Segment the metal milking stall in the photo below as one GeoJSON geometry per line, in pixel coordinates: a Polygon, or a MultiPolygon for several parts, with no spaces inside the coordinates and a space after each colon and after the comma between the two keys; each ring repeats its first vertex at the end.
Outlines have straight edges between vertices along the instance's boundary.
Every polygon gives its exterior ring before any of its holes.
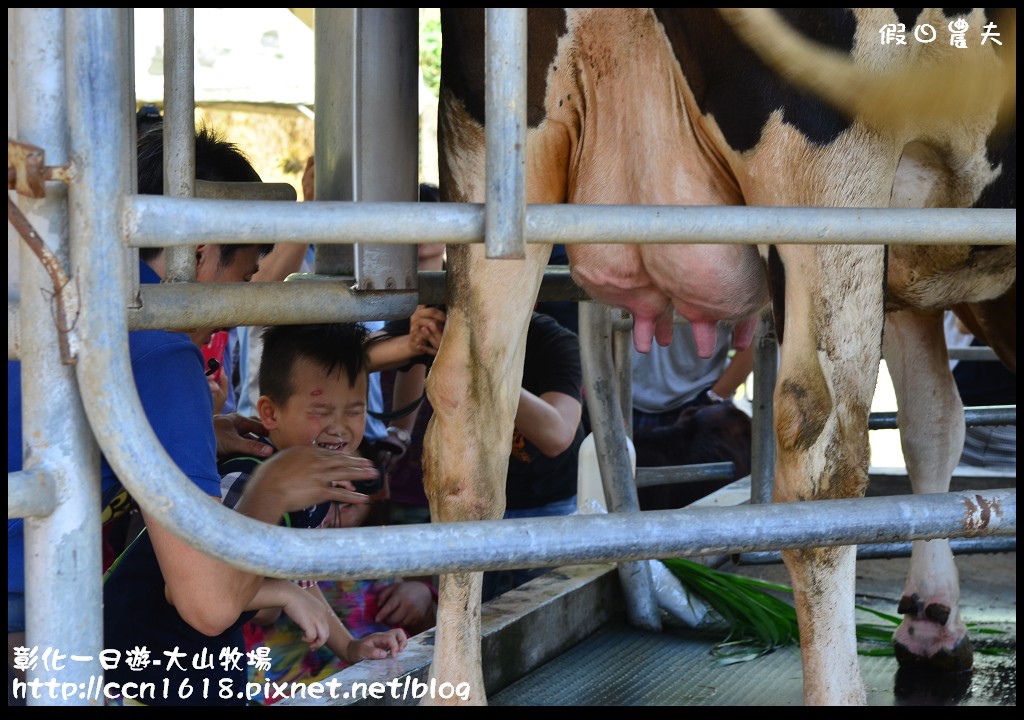
{"type": "MultiPolygon", "coordinates": [[[[512,59],[491,69],[490,94],[507,93],[522,116],[488,124],[488,204],[418,204],[416,198],[415,9],[318,9],[316,28],[316,202],[299,204],[270,198],[193,200],[191,161],[174,150],[191,145],[194,100],[191,94],[191,9],[166,9],[168,173],[177,172],[184,191],[163,196],[134,195],[131,8],[14,8],[9,11],[9,168],[9,219],[22,234],[17,295],[8,300],[8,358],[22,360],[24,467],[8,478],[9,518],[25,518],[27,646],[70,649],[94,659],[67,665],[60,680],[77,683],[102,674],[99,479],[100,452],[149,514],[205,552],[253,572],[292,578],[355,578],[454,571],[638,561],[652,558],[973,535],[1015,536],[1015,490],[758,506],[413,526],[306,531],[266,526],[208,501],[173,464],[150,429],[132,384],[127,351],[128,330],[186,325],[245,325],[385,319],[408,317],[419,302],[440,302],[444,278],[415,272],[415,242],[485,243],[495,263],[525,242],[793,242],[905,242],[998,244],[1015,243],[1015,210],[860,210],[797,208],[659,208],[657,216],[641,207],[526,206],[520,153],[525,133],[524,83],[512,76],[525,55],[525,10],[489,10],[503,32],[488,34],[489,49],[512,59]],[[270,243],[301,242],[317,244],[316,275],[284,283],[196,285],[189,247],[200,242],[270,243]],[[140,247],[169,247],[175,282],[140,288],[134,267],[140,247]],[[964,508],[987,503],[1003,507],[984,522],[964,508]]],[[[612,510],[636,509],[611,356],[611,310],[585,301],[581,306],[581,342],[595,437],[612,510]]],[[[641,627],[657,626],[656,610],[644,572],[620,572],[630,620],[641,627]]],[[[550,299],[572,294],[565,273],[548,273],[541,293],[550,299]]],[[[102,705],[102,698],[69,696],[57,704],[102,705]]],[[[48,678],[41,667],[27,670],[27,680],[48,678]]]]}

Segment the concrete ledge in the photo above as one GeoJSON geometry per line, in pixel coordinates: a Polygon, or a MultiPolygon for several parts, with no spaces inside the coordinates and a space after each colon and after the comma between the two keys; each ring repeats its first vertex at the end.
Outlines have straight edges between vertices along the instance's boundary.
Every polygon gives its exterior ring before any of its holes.
{"type": "MultiPolygon", "coordinates": [[[[609,563],[560,567],[483,605],[481,613],[483,670],[486,690],[489,696],[562,653],[591,634],[614,617],[624,615],[624,604],[615,565],[609,563]]],[[[365,661],[336,673],[320,684],[334,683],[338,697],[294,698],[281,701],[272,706],[409,706],[419,704],[415,698],[401,694],[415,682],[426,683],[433,653],[434,631],[430,630],[411,638],[406,650],[396,658],[379,661],[365,661]],[[397,698],[388,687],[381,698],[344,697],[356,683],[388,683],[397,680],[397,698]]]]}

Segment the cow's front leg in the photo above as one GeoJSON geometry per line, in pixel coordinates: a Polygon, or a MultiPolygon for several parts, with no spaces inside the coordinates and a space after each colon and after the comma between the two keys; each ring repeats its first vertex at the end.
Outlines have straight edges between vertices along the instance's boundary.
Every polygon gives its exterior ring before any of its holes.
{"type": "MultiPolygon", "coordinates": [[[[905,311],[887,315],[884,348],[887,366],[892,377],[898,405],[898,422],[906,466],[915,494],[948,492],[952,473],[963,448],[965,431],[963,406],[949,368],[941,311],[905,311]]],[[[897,610],[904,617],[894,636],[896,655],[901,665],[943,672],[969,671],[973,665],[973,649],[960,613],[958,572],[948,539],[913,541],[909,575],[897,610]]]]}
{"type": "MultiPolygon", "coordinates": [[[[424,481],[433,523],[501,519],[505,506],[505,482],[521,382],[528,323],[550,247],[530,245],[525,260],[486,260],[483,246],[450,247],[448,258],[448,313],[442,342],[428,377],[427,390],[434,411],[425,437],[424,481]]],[[[456,572],[441,575],[433,662],[430,671],[431,680],[456,686],[466,682],[471,694],[467,702],[456,694],[449,701],[439,697],[424,697],[423,704],[486,704],[481,652],[481,572],[456,572]]]]}
{"type": "MultiPolygon", "coordinates": [[[[785,315],[781,340],[781,362],[774,397],[774,421],[778,440],[774,500],[783,502],[861,497],[866,490],[869,455],[867,421],[879,364],[882,323],[882,248],[823,246],[780,249],[785,275],[785,315]]],[[[791,577],[801,640],[805,703],[812,705],[866,704],[866,693],[858,665],[854,610],[856,550],[855,546],[784,550],[782,555],[791,577]]]]}

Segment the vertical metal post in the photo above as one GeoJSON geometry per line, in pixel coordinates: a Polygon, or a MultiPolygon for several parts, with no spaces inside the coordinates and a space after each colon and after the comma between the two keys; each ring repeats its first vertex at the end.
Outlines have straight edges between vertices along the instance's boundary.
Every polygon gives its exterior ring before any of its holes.
{"type": "MultiPolygon", "coordinates": [[[[322,200],[353,200],[355,193],[356,118],[354,108],[357,85],[357,8],[316,8],[315,13],[314,34],[315,56],[315,98],[316,114],[314,119],[315,197],[322,200]]],[[[316,245],[315,270],[321,275],[355,276],[354,246],[349,244],[316,245]]]]}
{"type": "Polygon", "coordinates": [[[525,218],[526,196],[525,181],[527,8],[487,8],[485,12],[485,61],[486,173],[485,238],[487,258],[525,258],[525,218]]]}
{"type": "MultiPolygon", "coordinates": [[[[315,121],[316,197],[323,200],[388,201],[416,202],[418,195],[418,41],[416,10],[399,8],[318,8],[315,25],[316,49],[316,117],[315,121]]],[[[319,274],[355,275],[359,290],[417,289],[416,245],[356,244],[317,247],[316,269],[319,274]]]]}
{"type": "MultiPolygon", "coordinates": [[[[640,508],[625,436],[612,363],[610,310],[607,306],[590,302],[581,302],[579,328],[581,355],[585,392],[604,488],[611,512],[639,512],[640,508]]],[[[634,626],[657,631],[662,629],[649,563],[645,561],[619,562],[618,569],[626,600],[627,617],[634,626]]]]}
{"type": "MultiPolygon", "coordinates": [[[[127,130],[131,139],[131,148],[136,148],[137,136],[135,78],[134,47],[134,9],[119,15],[120,27],[118,31],[119,36],[124,38],[128,54],[128,61],[122,64],[123,76],[121,81],[129,90],[125,99],[128,108],[127,117],[129,124],[127,130]]],[[[126,265],[128,272],[128,293],[126,299],[126,306],[133,309],[141,307],[139,267],[139,249],[125,246],[126,265]]],[[[131,180],[131,192],[137,192],[137,153],[133,151],[124,154],[127,175],[131,180]]]]}
{"type": "MultiPolygon", "coordinates": [[[[614,330],[612,340],[613,363],[617,379],[617,384],[619,391],[619,399],[627,435],[631,440],[633,436],[632,401],[632,334],[629,328],[614,330]]],[[[611,311],[625,317],[629,316],[627,311],[615,309],[611,311]]]]}
{"type": "MultiPolygon", "coordinates": [[[[40,658],[46,650],[95,658],[79,662],[65,661],[62,670],[40,664],[27,672],[27,678],[86,686],[102,673],[98,660],[103,640],[101,617],[101,583],[99,455],[82,406],[73,366],[61,363],[58,334],[73,329],[56,327],[51,307],[54,289],[38,259],[22,244],[21,253],[22,292],[21,301],[22,424],[25,469],[39,468],[49,473],[56,484],[57,508],[47,517],[25,519],[26,646],[37,647],[40,658]]],[[[62,165],[71,160],[77,167],[111,160],[86,153],[69,153],[69,107],[82,92],[103,93],[92,82],[103,69],[86,61],[86,56],[116,57],[123,50],[114,36],[119,9],[83,10],[56,8],[18,8],[15,35],[19,60],[16,84],[19,139],[45,149],[47,165],[62,165]],[[66,67],[77,73],[69,80],[66,67]]],[[[75,282],[69,257],[68,225],[79,220],[67,209],[68,189],[60,182],[48,182],[44,199],[18,198],[19,207],[75,282]]],[[[102,698],[79,695],[50,697],[45,694],[39,698],[27,697],[28,704],[65,705],[103,705],[102,698]]],[[[84,116],[75,115],[70,122],[88,122],[84,116]]]]}
{"type": "Polygon", "coordinates": [[[754,339],[755,346],[753,371],[752,430],[751,503],[770,503],[772,497],[776,451],[773,417],[773,400],[778,368],[778,346],[772,318],[766,313],[760,321],[754,339]]]}
{"type": "MultiPolygon", "coordinates": [[[[164,8],[164,49],[165,59],[164,94],[165,98],[163,148],[164,195],[176,197],[195,197],[195,149],[194,12],[193,8],[164,8]]],[[[164,257],[165,263],[164,282],[190,282],[195,280],[196,268],[195,249],[191,246],[166,248],[164,257]]]]}

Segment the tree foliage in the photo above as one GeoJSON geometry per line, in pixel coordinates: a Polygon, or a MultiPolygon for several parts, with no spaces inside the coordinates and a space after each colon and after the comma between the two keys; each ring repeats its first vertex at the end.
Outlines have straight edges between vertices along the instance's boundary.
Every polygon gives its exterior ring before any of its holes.
{"type": "Polygon", "coordinates": [[[441,26],[439,8],[421,8],[419,15],[419,61],[425,83],[435,97],[439,97],[440,68],[441,56],[441,26]]]}

